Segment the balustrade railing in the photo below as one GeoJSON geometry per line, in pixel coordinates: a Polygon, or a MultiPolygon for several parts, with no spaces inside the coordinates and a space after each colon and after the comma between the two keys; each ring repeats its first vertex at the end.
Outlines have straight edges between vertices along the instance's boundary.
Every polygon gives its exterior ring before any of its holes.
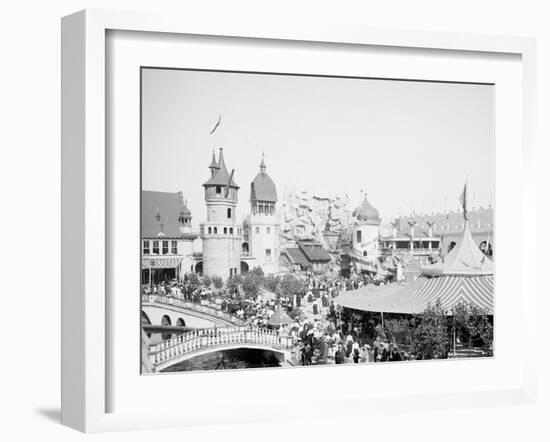
{"type": "Polygon", "coordinates": [[[271,330],[247,326],[194,330],[150,347],[149,357],[152,363],[156,365],[162,364],[180,356],[201,350],[215,347],[223,345],[240,344],[251,344],[266,345],[275,349],[286,350],[291,350],[294,344],[294,339],[290,336],[280,335],[276,332],[271,330]]]}
{"type": "Polygon", "coordinates": [[[221,311],[221,310],[208,306],[199,305],[191,302],[176,298],[162,295],[142,295],[142,301],[170,305],[205,314],[219,318],[237,325],[242,325],[246,323],[244,321],[230,314],[221,311]]]}

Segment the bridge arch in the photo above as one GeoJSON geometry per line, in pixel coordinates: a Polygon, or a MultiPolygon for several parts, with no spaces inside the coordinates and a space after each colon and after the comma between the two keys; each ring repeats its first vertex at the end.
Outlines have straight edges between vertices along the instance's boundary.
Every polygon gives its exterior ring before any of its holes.
{"type": "Polygon", "coordinates": [[[142,310],[141,313],[141,320],[142,324],[147,325],[151,325],[151,322],[147,314],[142,310]]]}
{"type": "Polygon", "coordinates": [[[171,366],[195,357],[217,352],[238,349],[250,349],[266,351],[271,353],[281,362],[289,361],[294,345],[294,337],[281,335],[272,330],[248,326],[237,326],[212,329],[193,330],[150,347],[149,358],[156,372],[161,371],[171,366]]]}
{"type": "Polygon", "coordinates": [[[195,273],[201,275],[202,275],[203,271],[203,263],[204,262],[200,261],[195,264],[195,273]]]}
{"type": "Polygon", "coordinates": [[[169,315],[163,315],[161,319],[161,324],[159,325],[166,326],[171,326],[172,324],[172,322],[169,315]]]}
{"type": "Polygon", "coordinates": [[[186,324],[185,320],[181,317],[179,317],[176,322],[176,326],[183,327],[187,326],[186,325],[186,324]]]}
{"type": "Polygon", "coordinates": [[[142,301],[142,312],[147,316],[150,321],[151,325],[164,325],[161,319],[165,316],[169,316],[171,325],[177,325],[180,318],[183,322],[185,327],[196,329],[205,328],[223,327],[235,325],[235,323],[212,313],[210,314],[200,311],[200,306],[193,306],[193,308],[186,308],[175,305],[157,302],[142,301]]]}

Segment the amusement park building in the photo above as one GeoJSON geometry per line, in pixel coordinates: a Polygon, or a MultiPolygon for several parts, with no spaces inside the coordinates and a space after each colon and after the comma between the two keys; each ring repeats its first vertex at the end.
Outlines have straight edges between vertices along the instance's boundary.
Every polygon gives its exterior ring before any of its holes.
{"type": "Polygon", "coordinates": [[[192,232],[191,225],[192,216],[184,200],[182,192],[175,193],[148,191],[141,191],[141,220],[142,284],[149,284],[177,278],[186,273],[193,270],[194,261],[193,252],[193,242],[199,236],[192,232]]]}

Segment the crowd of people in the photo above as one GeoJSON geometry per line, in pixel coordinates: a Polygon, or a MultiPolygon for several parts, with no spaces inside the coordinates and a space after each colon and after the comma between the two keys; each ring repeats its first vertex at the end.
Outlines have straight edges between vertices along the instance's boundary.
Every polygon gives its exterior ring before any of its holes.
{"type": "Polygon", "coordinates": [[[254,299],[244,299],[236,295],[230,295],[226,292],[214,293],[210,287],[192,286],[187,282],[167,281],[151,286],[143,286],[141,294],[172,297],[203,305],[209,305],[236,316],[251,326],[275,328],[278,333],[292,337],[295,343],[293,358],[295,364],[308,365],[383,362],[403,360],[404,356],[395,343],[386,342],[378,336],[375,330],[345,314],[334,300],[343,291],[356,289],[373,282],[365,275],[355,275],[350,278],[334,277],[317,278],[310,274],[305,274],[303,292],[288,296],[261,293],[254,299]],[[274,313],[278,304],[285,310],[287,320],[277,324],[270,324],[270,319],[274,313]]]}

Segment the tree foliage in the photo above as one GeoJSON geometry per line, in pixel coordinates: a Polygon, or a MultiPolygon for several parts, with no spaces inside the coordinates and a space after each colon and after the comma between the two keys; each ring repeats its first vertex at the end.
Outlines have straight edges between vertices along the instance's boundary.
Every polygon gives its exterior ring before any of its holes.
{"type": "Polygon", "coordinates": [[[223,287],[223,281],[221,277],[216,275],[211,277],[212,281],[212,282],[215,288],[219,290],[223,287]]]}
{"type": "Polygon", "coordinates": [[[282,295],[291,297],[295,294],[298,294],[303,292],[305,288],[305,283],[294,275],[289,273],[283,276],[280,281],[279,286],[280,291],[282,295]]]}
{"type": "Polygon", "coordinates": [[[243,278],[242,286],[246,296],[249,298],[255,298],[259,294],[261,289],[263,285],[263,271],[261,276],[258,272],[251,271],[246,274],[243,278]]]}
{"type": "Polygon", "coordinates": [[[241,275],[237,274],[235,274],[227,279],[226,285],[228,290],[230,294],[234,294],[238,292],[239,286],[243,283],[243,279],[241,275]]]}
{"type": "Polygon", "coordinates": [[[402,319],[393,319],[384,321],[385,334],[388,340],[402,348],[410,349],[413,340],[413,336],[416,324],[414,320],[402,319]]]}
{"type": "Polygon", "coordinates": [[[210,287],[212,283],[212,279],[207,275],[203,275],[201,279],[202,284],[205,288],[209,288],[210,287]]]}
{"type": "Polygon", "coordinates": [[[191,290],[195,290],[199,287],[200,283],[200,279],[196,273],[187,273],[185,276],[185,281],[191,290]]]}
{"type": "Polygon", "coordinates": [[[412,352],[417,359],[436,359],[447,358],[449,350],[449,340],[448,319],[438,299],[435,304],[429,305],[423,313],[418,316],[418,324],[412,336],[412,352]]]}
{"type": "Polygon", "coordinates": [[[264,284],[266,288],[270,291],[274,293],[278,293],[279,289],[280,277],[273,275],[267,275],[269,276],[265,277],[264,284]]]}
{"type": "Polygon", "coordinates": [[[493,327],[489,319],[490,317],[487,311],[479,307],[463,302],[461,302],[452,307],[453,321],[453,327],[457,330],[460,335],[465,337],[468,341],[470,347],[474,340],[479,341],[486,354],[492,355],[493,331],[493,327]]]}

